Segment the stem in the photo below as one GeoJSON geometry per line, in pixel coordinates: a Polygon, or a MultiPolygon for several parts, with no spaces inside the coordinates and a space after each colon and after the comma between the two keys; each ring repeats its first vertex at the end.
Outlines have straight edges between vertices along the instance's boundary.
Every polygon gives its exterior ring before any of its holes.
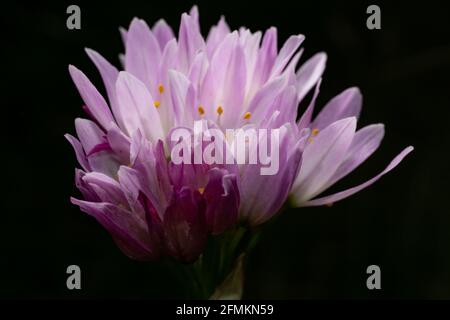
{"type": "Polygon", "coordinates": [[[211,236],[208,241],[204,251],[197,261],[190,265],[176,264],[171,264],[173,270],[180,280],[184,285],[187,297],[198,299],[218,299],[230,297],[240,298],[242,294],[243,272],[245,256],[253,247],[259,237],[259,229],[253,229],[243,226],[238,226],[218,236],[211,236]]]}

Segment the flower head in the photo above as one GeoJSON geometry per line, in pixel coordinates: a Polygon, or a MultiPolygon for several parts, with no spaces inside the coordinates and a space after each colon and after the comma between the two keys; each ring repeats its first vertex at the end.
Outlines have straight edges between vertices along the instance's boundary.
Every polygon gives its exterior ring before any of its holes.
{"type": "Polygon", "coordinates": [[[197,7],[182,15],[178,38],[164,20],[160,20],[150,29],[143,20],[134,18],[127,30],[121,29],[125,50],[122,60],[124,71],[120,71],[94,50],[85,50],[100,72],[106,89],[108,103],[83,73],[74,66],[69,66],[69,72],[85,104],[85,109],[91,120],[76,119],[75,126],[78,138],[65,135],[73,147],[82,170],[75,171],[76,184],[84,200],[72,198],[72,202],[97,219],[110,233],[124,253],[135,259],[156,259],[165,254],[189,262],[195,260],[202,252],[209,234],[220,234],[240,222],[252,226],[263,223],[277,213],[290,194],[296,206],[321,205],[340,200],[366,187],[397,165],[412,148],[407,148],[379,175],[357,187],[333,195],[320,198],[315,197],[353,170],[375,151],[383,136],[383,125],[371,125],[356,131],[356,123],[361,107],[361,95],[356,88],[348,89],[330,101],[316,118],[312,119],[313,108],[325,67],[326,54],[318,53],[298,67],[304,35],[290,36],[278,51],[277,30],[272,27],[263,34],[243,28],[231,32],[223,17],[212,29],[205,40],[200,32],[197,7]],[[193,149],[183,149],[181,156],[192,161],[177,163],[172,157],[178,141],[172,138],[178,130],[184,130],[194,142],[199,132],[210,138],[193,144],[203,154],[208,152],[216,157],[232,149],[230,162],[197,162],[193,149]],[[228,129],[240,129],[246,134],[252,130],[260,133],[254,137],[245,137],[243,159],[247,160],[267,147],[276,158],[275,170],[269,174],[261,174],[268,162],[251,163],[235,161],[239,156],[236,136],[228,134],[228,129]],[[316,92],[309,106],[297,122],[298,104],[314,87],[316,92]],[[211,142],[221,146],[211,152],[211,142]]]}

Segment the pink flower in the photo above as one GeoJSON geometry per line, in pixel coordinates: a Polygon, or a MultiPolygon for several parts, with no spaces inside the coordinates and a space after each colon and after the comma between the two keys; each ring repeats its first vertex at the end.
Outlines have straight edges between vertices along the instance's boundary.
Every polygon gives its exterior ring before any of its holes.
{"type": "MultiPolygon", "coordinates": [[[[85,49],[101,74],[108,98],[108,103],[84,74],[74,66],[68,66],[71,76],[85,104],[85,109],[91,120],[76,119],[75,126],[78,138],[65,135],[73,147],[82,170],[77,169],[75,175],[76,184],[84,200],[72,198],[72,202],[93,217],[107,229],[123,252],[133,259],[156,259],[166,254],[191,263],[202,253],[209,234],[217,235],[240,223],[252,226],[265,222],[278,212],[290,194],[297,206],[320,205],[340,200],[368,186],[397,165],[412,148],[407,148],[379,175],[359,186],[328,197],[314,198],[353,170],[376,150],[383,135],[383,125],[372,125],[356,131],[356,122],[361,106],[361,95],[357,89],[348,89],[331,101],[313,121],[311,117],[326,59],[325,53],[316,54],[295,70],[303,50],[297,51],[305,38],[301,35],[291,36],[278,51],[276,28],[254,33],[244,28],[231,32],[223,17],[210,31],[205,41],[200,32],[197,7],[182,15],[178,39],[164,20],[159,20],[151,30],[143,20],[134,18],[128,30],[121,30],[126,49],[122,59],[124,71],[119,71],[94,50],[85,49]],[[206,134],[214,128],[224,133],[219,139],[228,149],[234,140],[225,135],[226,129],[279,129],[277,173],[271,175],[261,175],[262,164],[206,164],[174,163],[170,157],[173,145],[169,138],[175,129],[184,128],[190,130],[198,124],[206,134]],[[314,86],[316,91],[310,106],[296,123],[298,104],[314,86]]],[[[249,155],[261,149],[263,136],[248,143],[249,155]]]]}

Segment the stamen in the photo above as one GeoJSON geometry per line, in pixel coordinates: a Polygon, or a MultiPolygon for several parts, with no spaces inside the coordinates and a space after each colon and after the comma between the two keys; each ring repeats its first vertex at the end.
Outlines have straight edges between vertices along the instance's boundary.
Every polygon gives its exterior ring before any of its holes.
{"type": "Polygon", "coordinates": [[[199,188],[198,189],[199,193],[202,194],[204,193],[205,189],[206,188],[201,187],[199,188]]]}
{"type": "Polygon", "coordinates": [[[200,104],[198,108],[198,112],[200,115],[204,115],[205,112],[203,107],[202,107],[200,104]]]}
{"type": "Polygon", "coordinates": [[[311,143],[313,143],[314,139],[312,138],[318,135],[319,131],[317,128],[314,128],[311,132],[311,134],[309,138],[308,137],[308,142],[311,143]]]}
{"type": "Polygon", "coordinates": [[[244,115],[244,119],[246,119],[247,120],[251,118],[251,113],[250,112],[246,112],[244,115]]]}
{"type": "Polygon", "coordinates": [[[219,116],[223,113],[223,109],[221,105],[219,105],[217,109],[218,110],[216,110],[219,115],[219,116]]]}
{"type": "Polygon", "coordinates": [[[158,86],[159,93],[162,94],[164,91],[164,86],[160,83],[158,86]]]}
{"type": "Polygon", "coordinates": [[[159,108],[160,104],[161,104],[159,100],[155,100],[154,102],[154,106],[157,108],[159,108]]]}

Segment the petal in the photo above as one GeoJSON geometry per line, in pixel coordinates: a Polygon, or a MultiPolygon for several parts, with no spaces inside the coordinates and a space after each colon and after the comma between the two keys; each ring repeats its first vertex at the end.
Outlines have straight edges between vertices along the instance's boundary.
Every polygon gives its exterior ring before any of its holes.
{"type": "Polygon", "coordinates": [[[342,163],[336,171],[333,176],[327,184],[329,187],[354,170],[377,150],[384,136],[384,124],[373,124],[365,127],[357,131],[347,152],[347,157],[342,163]]]}
{"type": "Polygon", "coordinates": [[[182,188],[180,191],[175,193],[172,200],[165,213],[164,218],[164,227],[166,246],[169,254],[185,262],[193,262],[202,252],[207,239],[207,230],[205,222],[204,203],[198,200],[199,192],[193,192],[188,188],[182,188]]]}
{"type": "Polygon", "coordinates": [[[239,191],[236,180],[236,176],[227,174],[227,171],[216,168],[213,168],[208,172],[209,178],[203,194],[206,201],[206,223],[210,232],[214,235],[220,234],[232,226],[237,222],[239,205],[240,202],[239,191]]]}
{"type": "Polygon", "coordinates": [[[203,52],[199,52],[196,56],[193,62],[189,71],[189,75],[188,77],[191,82],[195,85],[195,88],[199,88],[204,79],[204,78],[209,67],[209,61],[205,53],[203,52]]]}
{"type": "Polygon", "coordinates": [[[75,121],[75,126],[78,137],[80,140],[84,150],[85,154],[89,154],[98,144],[102,144],[106,141],[104,137],[105,135],[103,131],[97,126],[97,124],[90,120],[78,118],[75,121]]]}
{"type": "Polygon", "coordinates": [[[318,206],[327,204],[331,204],[338,201],[346,198],[366,188],[375,182],[379,179],[385,174],[393,169],[402,161],[405,156],[415,149],[411,145],[405,149],[391,161],[389,165],[380,173],[371,179],[355,187],[339,192],[335,194],[320,198],[308,201],[300,205],[303,206],[318,206]]]}
{"type": "Polygon", "coordinates": [[[189,10],[189,15],[192,17],[193,23],[192,27],[196,29],[196,31],[200,32],[199,15],[199,13],[197,5],[193,5],[190,11],[189,10]]]}
{"type": "Polygon", "coordinates": [[[317,82],[314,93],[309,105],[306,110],[302,115],[300,119],[297,124],[298,128],[299,132],[300,131],[310,126],[311,121],[317,97],[320,91],[320,86],[322,81],[321,77],[317,82]]]}
{"type": "MultiPolygon", "coordinates": [[[[282,76],[273,79],[269,81],[255,94],[253,98],[250,102],[247,110],[243,110],[241,120],[243,123],[243,114],[247,111],[251,113],[252,120],[257,123],[264,119],[273,112],[272,108],[277,97],[287,85],[287,78],[282,76]]],[[[274,107],[279,107],[278,105],[274,107]]]]}
{"type": "Polygon", "coordinates": [[[126,45],[127,39],[127,35],[128,31],[123,27],[119,27],[119,31],[121,38],[122,41],[124,45],[126,45]]]}
{"type": "Polygon", "coordinates": [[[161,51],[163,51],[166,45],[170,40],[174,39],[174,34],[171,28],[166,22],[164,19],[159,19],[155,24],[152,29],[155,37],[157,40],[159,44],[161,51]]]}
{"type": "Polygon", "coordinates": [[[217,117],[216,108],[220,105],[223,109],[223,113],[221,116],[221,123],[225,128],[235,123],[241,112],[246,88],[246,74],[245,57],[241,45],[239,44],[237,32],[233,32],[226,37],[214,55],[211,61],[210,67],[204,81],[203,94],[200,102],[206,106],[212,106],[209,108],[205,108],[206,115],[213,117],[217,117]]]}
{"type": "Polygon", "coordinates": [[[198,51],[203,49],[205,45],[203,38],[200,33],[198,22],[196,18],[185,13],[182,15],[181,22],[179,32],[178,40],[179,50],[179,63],[180,71],[186,74],[189,70],[192,63],[198,51]]]}
{"type": "Polygon", "coordinates": [[[172,117],[175,121],[175,126],[179,125],[183,120],[184,116],[185,104],[187,92],[190,82],[185,75],[177,71],[173,70],[169,70],[169,79],[172,110],[170,112],[172,117]]]}
{"type": "Polygon", "coordinates": [[[112,178],[117,179],[117,173],[121,164],[116,155],[111,151],[105,150],[94,153],[88,157],[89,164],[92,169],[92,171],[96,171],[104,174],[112,178]]]}
{"type": "Polygon", "coordinates": [[[154,105],[152,97],[142,82],[131,74],[127,72],[121,71],[119,75],[116,85],[117,96],[120,109],[123,116],[124,123],[129,136],[138,129],[149,139],[155,142],[159,139],[162,139],[164,135],[162,130],[160,118],[157,110],[154,105]]]}
{"type": "Polygon", "coordinates": [[[83,179],[83,178],[86,174],[87,173],[83,171],[78,169],[75,169],[75,184],[76,186],[82,194],[84,199],[87,201],[99,202],[100,200],[98,196],[95,192],[83,179]]]}
{"type": "Polygon", "coordinates": [[[264,34],[261,46],[256,63],[254,72],[255,72],[254,76],[252,80],[255,84],[255,86],[259,86],[266,82],[269,76],[275,62],[277,55],[277,30],[275,27],[271,27],[264,34]]]}
{"type": "Polygon", "coordinates": [[[291,123],[295,123],[297,112],[297,106],[298,108],[296,90],[295,86],[291,85],[291,86],[286,87],[277,99],[275,105],[279,106],[279,109],[281,113],[279,127],[287,122],[291,123]]]}
{"type": "Polygon", "coordinates": [[[99,71],[106,89],[112,111],[117,122],[119,127],[123,128],[123,124],[122,117],[118,109],[115,85],[118,76],[118,72],[117,68],[108,62],[105,58],[95,51],[87,48],[85,50],[90,59],[91,59],[99,71]]]}
{"type": "Polygon", "coordinates": [[[92,216],[109,232],[120,249],[130,258],[140,260],[152,260],[157,258],[156,249],[152,246],[147,229],[146,222],[134,215],[131,212],[109,203],[98,203],[83,201],[74,198],[70,198],[72,203],[79,206],[81,210],[92,216]]]}
{"type": "MultiPolygon", "coordinates": [[[[278,159],[272,157],[272,162],[278,161],[278,171],[272,175],[263,175],[261,169],[263,164],[246,164],[242,169],[240,183],[240,195],[241,199],[240,212],[240,219],[246,220],[253,226],[264,222],[277,213],[286,199],[293,182],[298,172],[301,154],[300,149],[293,147],[292,140],[292,128],[288,125],[280,128],[278,145],[274,145],[279,151],[278,159]]],[[[266,143],[266,136],[260,133],[259,140],[256,144],[249,145],[249,153],[258,152],[262,143],[266,143]]]]}
{"type": "Polygon", "coordinates": [[[121,163],[128,165],[130,162],[130,140],[117,126],[113,126],[107,133],[107,137],[108,143],[111,148],[117,156],[120,159],[121,163]]]}
{"type": "Polygon", "coordinates": [[[156,79],[161,59],[161,49],[155,37],[145,22],[145,21],[136,18],[131,21],[130,27],[127,33],[126,51],[125,58],[125,64],[126,70],[135,76],[144,83],[148,90],[154,95],[157,91],[157,86],[156,79]]]}
{"type": "Polygon", "coordinates": [[[110,177],[104,174],[97,172],[91,172],[84,175],[83,181],[91,187],[95,192],[99,198],[101,202],[105,202],[112,203],[116,205],[120,204],[128,207],[126,200],[118,182],[110,177]]]}
{"type": "Polygon", "coordinates": [[[121,166],[118,172],[118,178],[120,185],[121,190],[122,190],[127,202],[127,206],[129,206],[133,212],[134,212],[138,215],[143,219],[145,219],[144,208],[139,201],[139,195],[143,188],[141,186],[139,178],[140,173],[136,170],[125,166],[121,166]]]}
{"type": "Polygon", "coordinates": [[[75,152],[76,156],[77,159],[82,168],[86,171],[90,171],[91,170],[89,165],[86,159],[86,157],[81,144],[78,139],[69,134],[64,134],[65,137],[69,142],[72,146],[75,152]]]}
{"type": "Polygon", "coordinates": [[[216,26],[214,26],[211,28],[206,41],[206,50],[208,57],[212,57],[215,51],[220,44],[224,39],[230,32],[230,29],[223,16],[222,16],[216,26]]]}
{"type": "Polygon", "coordinates": [[[337,96],[330,100],[318,115],[312,123],[311,128],[321,130],[329,125],[334,122],[341,119],[349,117],[354,117],[358,118],[361,110],[362,104],[362,96],[358,88],[349,88],[337,96]]]}
{"type": "Polygon", "coordinates": [[[325,53],[318,53],[312,57],[301,66],[297,73],[297,82],[298,96],[298,100],[301,101],[304,97],[310,90],[319,80],[321,78],[324,71],[327,57],[325,53]]]}
{"type": "Polygon", "coordinates": [[[164,85],[168,83],[168,69],[177,69],[177,65],[178,61],[177,60],[178,48],[176,39],[174,38],[167,43],[163,51],[161,61],[159,68],[159,79],[160,83],[164,85]]]}
{"type": "Polygon", "coordinates": [[[277,76],[281,74],[281,73],[289,62],[294,54],[297,50],[305,38],[303,35],[295,35],[290,37],[284,44],[279,53],[275,61],[271,72],[271,76],[277,76]]]}
{"type": "Polygon", "coordinates": [[[69,64],[69,71],[72,78],[80,94],[88,109],[89,113],[103,128],[107,129],[111,126],[111,122],[114,122],[114,120],[110,110],[106,102],[102,96],[95,87],[90,81],[80,70],[73,66],[69,64]]]}
{"type": "Polygon", "coordinates": [[[308,199],[310,199],[321,192],[326,184],[333,175],[344,159],[354,136],[356,127],[356,118],[353,117],[340,120],[332,124],[317,135],[310,144],[307,145],[303,153],[302,165],[298,176],[294,184],[293,192],[295,195],[297,203],[301,203],[308,199]]]}
{"type": "Polygon", "coordinates": [[[138,134],[135,134],[132,138],[130,150],[132,167],[134,169],[139,173],[139,179],[141,191],[149,198],[156,208],[161,217],[162,217],[170,198],[172,190],[169,181],[167,163],[164,152],[163,142],[159,141],[158,142],[153,150],[149,141],[138,134]]]}

